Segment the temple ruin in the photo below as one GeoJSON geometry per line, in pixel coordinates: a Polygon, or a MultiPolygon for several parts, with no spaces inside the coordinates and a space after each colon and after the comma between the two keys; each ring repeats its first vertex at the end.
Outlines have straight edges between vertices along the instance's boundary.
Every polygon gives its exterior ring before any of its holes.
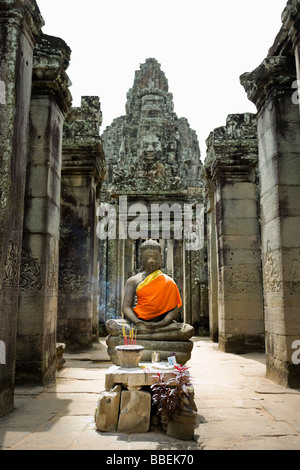
{"type": "Polygon", "coordinates": [[[300,365],[293,354],[300,339],[300,163],[299,158],[300,0],[289,0],[282,15],[282,26],[264,61],[255,70],[243,74],[239,79],[249,99],[256,105],[257,113],[229,114],[224,126],[212,130],[206,141],[207,153],[201,158],[196,132],[190,128],[187,118],[177,116],[167,79],[157,59],[149,58],[136,70],[132,87],[128,92],[124,116],[117,117],[100,135],[102,120],[100,97],[83,95],[80,107],[73,107],[67,70],[71,59],[71,50],[64,40],[42,33],[44,21],[36,0],[0,0],[1,73],[0,80],[0,417],[14,408],[14,388],[16,383],[46,384],[52,381],[61,362],[59,355],[64,347],[69,351],[86,350],[101,336],[106,336],[105,322],[111,318],[122,318],[121,306],[125,280],[140,269],[139,246],[150,235],[150,207],[165,205],[170,208],[171,235],[162,240],[163,217],[158,217],[156,237],[163,247],[163,270],[177,281],[183,300],[182,320],[195,328],[195,335],[208,334],[222,351],[234,353],[266,351],[266,377],[286,387],[300,388],[300,365]],[[196,249],[187,249],[189,241],[181,227],[176,231],[176,207],[182,216],[188,207],[196,208],[197,204],[205,209],[203,220],[204,243],[196,249]],[[116,237],[101,237],[98,232],[99,216],[98,208],[102,204],[114,209],[117,216],[116,237]],[[141,235],[133,238],[127,235],[131,223],[141,235]],[[148,208],[137,224],[136,216],[140,207],[148,208]]]}

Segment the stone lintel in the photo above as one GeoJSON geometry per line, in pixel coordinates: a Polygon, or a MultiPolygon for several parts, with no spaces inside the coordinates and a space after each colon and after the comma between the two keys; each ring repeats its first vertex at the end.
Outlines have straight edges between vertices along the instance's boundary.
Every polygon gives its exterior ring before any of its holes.
{"type": "Polygon", "coordinates": [[[241,163],[235,164],[230,160],[224,161],[216,158],[212,166],[212,178],[214,181],[233,182],[249,182],[247,181],[255,182],[255,167],[258,160],[244,159],[241,163]]]}
{"type": "MultiPolygon", "coordinates": [[[[109,189],[106,193],[102,194],[101,199],[104,202],[108,198],[114,200],[116,200],[118,197],[125,196],[134,203],[135,200],[142,200],[144,205],[148,202],[144,199],[149,197],[150,203],[154,203],[161,204],[165,202],[172,204],[173,203],[178,203],[182,205],[189,202],[192,203],[194,202],[188,200],[188,194],[186,190],[153,190],[149,189],[149,191],[135,191],[119,190],[117,191],[109,189]]],[[[197,197],[201,197],[201,195],[197,197]]]]}
{"type": "Polygon", "coordinates": [[[33,47],[40,33],[41,28],[43,27],[45,23],[35,0],[28,0],[24,1],[16,0],[0,0],[0,23],[4,23],[17,26],[21,28],[24,34],[33,47]]]}
{"type": "Polygon", "coordinates": [[[68,112],[71,107],[72,101],[72,97],[69,89],[70,81],[66,71],[70,62],[71,50],[62,39],[55,37],[41,34],[36,45],[34,50],[33,69],[32,95],[53,95],[55,98],[59,107],[64,115],[68,112]]]}
{"type": "Polygon", "coordinates": [[[296,72],[294,56],[276,56],[266,58],[255,70],[249,73],[245,73],[240,77],[240,81],[246,92],[249,100],[254,102],[259,112],[271,94],[274,97],[291,93],[293,81],[296,79],[296,72]]]}
{"type": "Polygon", "coordinates": [[[82,175],[94,177],[96,184],[100,184],[104,179],[106,174],[104,153],[102,147],[102,143],[99,141],[94,143],[94,145],[70,149],[63,148],[62,171],[62,176],[71,175],[82,175]]]}

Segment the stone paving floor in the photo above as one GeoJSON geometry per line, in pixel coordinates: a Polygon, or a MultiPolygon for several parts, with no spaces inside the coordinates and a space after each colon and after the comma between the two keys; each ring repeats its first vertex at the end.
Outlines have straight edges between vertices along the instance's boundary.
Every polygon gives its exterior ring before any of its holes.
{"type": "Polygon", "coordinates": [[[102,433],[96,431],[94,423],[94,411],[97,404],[99,392],[104,390],[105,373],[111,365],[106,352],[105,340],[101,339],[92,351],[79,354],[65,354],[66,364],[58,374],[56,381],[44,388],[40,387],[31,388],[21,387],[16,388],[15,409],[0,420],[0,450],[74,450],[139,451],[143,450],[156,451],[239,450],[300,450],[300,390],[285,389],[265,378],[264,355],[257,353],[242,355],[225,354],[219,351],[216,344],[205,338],[195,337],[192,357],[189,364],[195,392],[195,401],[198,409],[194,441],[181,441],[171,438],[160,432],[151,432],[144,434],[132,434],[102,433]]]}

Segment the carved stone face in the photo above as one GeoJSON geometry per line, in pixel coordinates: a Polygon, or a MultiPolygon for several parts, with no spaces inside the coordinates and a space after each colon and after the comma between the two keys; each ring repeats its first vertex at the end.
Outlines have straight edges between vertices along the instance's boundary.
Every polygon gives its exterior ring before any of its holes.
{"type": "Polygon", "coordinates": [[[154,248],[147,248],[142,251],[141,255],[141,259],[142,265],[144,269],[147,273],[151,273],[159,269],[160,269],[162,260],[160,251],[158,249],[154,248]]]}
{"type": "Polygon", "coordinates": [[[160,159],[161,154],[162,150],[161,143],[158,137],[152,134],[150,134],[142,138],[141,145],[141,149],[140,153],[141,157],[145,162],[149,163],[154,161],[160,159]]]}

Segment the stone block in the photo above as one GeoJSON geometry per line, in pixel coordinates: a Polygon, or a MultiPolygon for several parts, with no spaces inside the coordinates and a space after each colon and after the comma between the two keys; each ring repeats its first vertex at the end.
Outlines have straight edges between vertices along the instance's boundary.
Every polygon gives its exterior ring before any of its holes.
{"type": "Polygon", "coordinates": [[[265,306],[265,324],[266,332],[277,335],[295,335],[295,332],[299,331],[298,336],[300,340],[300,319],[299,315],[300,307],[300,301],[297,307],[293,307],[273,306],[265,306]]]}
{"type": "Polygon", "coordinates": [[[239,300],[244,301],[262,301],[261,280],[261,273],[260,266],[251,264],[248,265],[244,264],[238,264],[234,266],[224,266],[219,269],[219,278],[221,283],[220,287],[223,291],[219,293],[226,299],[231,298],[237,300],[237,295],[239,300]]]}
{"type": "MultiPolygon", "coordinates": [[[[105,377],[105,389],[108,390],[112,389],[116,384],[121,384],[125,386],[128,390],[133,391],[139,391],[142,387],[151,385],[155,383],[155,376],[160,369],[156,366],[150,362],[145,362],[141,364],[144,366],[132,369],[126,369],[115,365],[109,368],[108,372],[105,377]]],[[[174,368],[168,369],[163,368],[164,375],[166,380],[174,377],[174,368]]],[[[164,364],[166,367],[167,363],[164,364]]]]}
{"type": "Polygon", "coordinates": [[[230,199],[223,202],[223,217],[225,218],[229,217],[233,218],[237,217],[250,218],[255,218],[254,224],[257,224],[257,205],[256,198],[248,199],[230,199]]]}
{"type": "Polygon", "coordinates": [[[281,238],[282,246],[286,248],[300,248],[300,236],[299,238],[300,230],[300,217],[287,217],[282,219],[281,228],[281,238]]]}
{"type": "Polygon", "coordinates": [[[271,189],[262,196],[261,201],[261,214],[262,226],[274,219],[278,217],[296,217],[300,215],[300,207],[298,202],[300,195],[300,186],[285,186],[277,186],[271,189]]]}
{"type": "Polygon", "coordinates": [[[228,217],[225,222],[222,218],[217,222],[217,231],[218,237],[222,235],[237,236],[244,236],[251,235],[249,236],[259,235],[259,227],[257,223],[257,219],[253,217],[249,218],[237,217],[228,217]]]}
{"type": "Polygon", "coordinates": [[[150,392],[142,391],[122,391],[121,396],[120,414],[117,431],[125,433],[144,433],[149,431],[151,408],[151,396],[150,392]]]}
{"type": "MultiPolygon", "coordinates": [[[[241,295],[239,299],[237,295],[237,299],[226,299],[224,307],[225,316],[227,321],[233,321],[250,322],[258,326],[254,327],[256,332],[259,327],[263,332],[263,307],[262,298],[246,300],[244,300],[241,295]]],[[[249,333],[251,332],[249,328],[249,333]]],[[[250,323],[249,326],[250,329],[250,323]]]]}
{"type": "MultiPolygon", "coordinates": [[[[279,184],[284,185],[300,185],[300,169],[299,154],[298,149],[295,145],[295,148],[288,153],[283,153],[279,154],[278,168],[279,178],[279,184]]],[[[295,134],[297,133],[295,130],[295,134]]]]}
{"type": "Polygon", "coordinates": [[[263,226],[275,219],[279,217],[280,213],[280,209],[279,196],[278,187],[277,185],[268,189],[261,197],[260,205],[261,209],[260,213],[262,226],[263,226]]]}
{"type": "Polygon", "coordinates": [[[242,319],[233,319],[231,320],[223,319],[222,324],[222,330],[220,327],[220,334],[224,333],[225,336],[236,337],[242,337],[243,335],[251,337],[251,336],[256,337],[264,334],[264,326],[263,319],[244,320],[242,319]]]}
{"type": "Polygon", "coordinates": [[[299,203],[300,195],[300,185],[295,186],[285,185],[281,185],[279,188],[279,192],[281,204],[281,208],[280,212],[281,216],[290,217],[300,216],[300,207],[299,203]]]}
{"type": "Polygon", "coordinates": [[[292,356],[295,351],[292,347],[294,341],[299,340],[299,335],[287,336],[284,333],[283,335],[277,334],[271,334],[266,331],[266,352],[273,356],[275,360],[276,359],[284,363],[292,363],[292,356]]]}
{"type": "Polygon", "coordinates": [[[37,165],[32,165],[30,169],[30,177],[27,182],[27,193],[31,198],[35,197],[39,198],[48,197],[52,199],[58,207],[60,204],[60,190],[61,186],[59,174],[53,168],[49,169],[49,165],[43,164],[39,164],[37,165]]]}
{"type": "Polygon", "coordinates": [[[109,391],[105,391],[101,392],[98,401],[97,409],[95,414],[95,418],[96,426],[97,430],[103,432],[114,432],[117,430],[119,413],[121,392],[121,385],[116,385],[113,389],[109,391]]]}
{"type": "Polygon", "coordinates": [[[277,218],[272,220],[263,226],[262,227],[262,253],[266,255],[270,252],[281,251],[281,233],[280,220],[281,219],[277,218]]]}
{"type": "Polygon", "coordinates": [[[230,235],[220,236],[218,242],[221,249],[230,251],[233,246],[235,251],[242,250],[253,250],[253,254],[260,250],[260,237],[257,235],[246,235],[242,236],[230,235]]]}
{"type": "Polygon", "coordinates": [[[266,352],[266,378],[267,378],[285,387],[296,388],[300,388],[299,365],[292,364],[281,361],[276,358],[270,353],[266,352]]]}
{"type": "Polygon", "coordinates": [[[298,154],[296,150],[287,154],[274,153],[260,159],[259,171],[260,173],[260,188],[261,196],[278,184],[283,185],[300,185],[299,164],[298,154]]]}
{"type": "MultiPolygon", "coordinates": [[[[276,163],[276,155],[278,151],[276,132],[276,127],[274,126],[266,130],[260,137],[258,141],[259,157],[259,169],[261,173],[263,166],[268,164],[272,164],[273,156],[275,156],[274,162],[276,163]]],[[[276,171],[273,171],[272,174],[276,176],[276,171]]]]}
{"type": "Polygon", "coordinates": [[[59,239],[59,224],[56,222],[60,220],[60,214],[59,207],[52,201],[46,198],[33,198],[30,200],[31,210],[26,219],[24,223],[24,230],[33,233],[48,233],[59,239]]]}
{"type": "Polygon", "coordinates": [[[224,352],[236,354],[241,354],[252,351],[250,352],[264,351],[264,334],[256,335],[251,335],[244,332],[243,334],[226,334],[221,332],[219,335],[219,349],[224,352]]]}
{"type": "Polygon", "coordinates": [[[283,248],[291,249],[294,248],[300,248],[299,234],[300,226],[300,217],[275,218],[269,222],[263,227],[262,236],[262,246],[266,247],[265,251],[274,251],[278,250],[279,254],[283,248]]]}
{"type": "MultiPolygon", "coordinates": [[[[258,120],[258,135],[260,141],[262,139],[266,136],[272,136],[272,139],[275,145],[283,151],[287,151],[291,145],[299,146],[299,136],[298,132],[295,132],[295,127],[298,128],[299,122],[299,112],[296,106],[292,106],[290,94],[275,103],[271,100],[265,107],[258,120]]],[[[271,146],[266,146],[270,155],[271,155],[271,146]]],[[[268,143],[270,143],[270,139],[268,139],[268,143]]]]}
{"type": "Polygon", "coordinates": [[[256,194],[256,185],[255,185],[251,182],[238,182],[233,185],[225,185],[222,190],[222,199],[225,200],[241,200],[245,199],[247,200],[256,199],[257,195],[256,194]]]}
{"type": "Polygon", "coordinates": [[[248,240],[246,236],[242,237],[244,243],[238,239],[240,237],[230,237],[236,239],[227,244],[224,239],[225,243],[223,247],[223,239],[219,244],[219,267],[227,266],[234,267],[251,265],[254,267],[255,263],[258,267],[260,263],[260,251],[254,249],[248,244],[248,240]],[[240,250],[236,248],[235,244],[235,240],[241,246],[240,250]]]}

